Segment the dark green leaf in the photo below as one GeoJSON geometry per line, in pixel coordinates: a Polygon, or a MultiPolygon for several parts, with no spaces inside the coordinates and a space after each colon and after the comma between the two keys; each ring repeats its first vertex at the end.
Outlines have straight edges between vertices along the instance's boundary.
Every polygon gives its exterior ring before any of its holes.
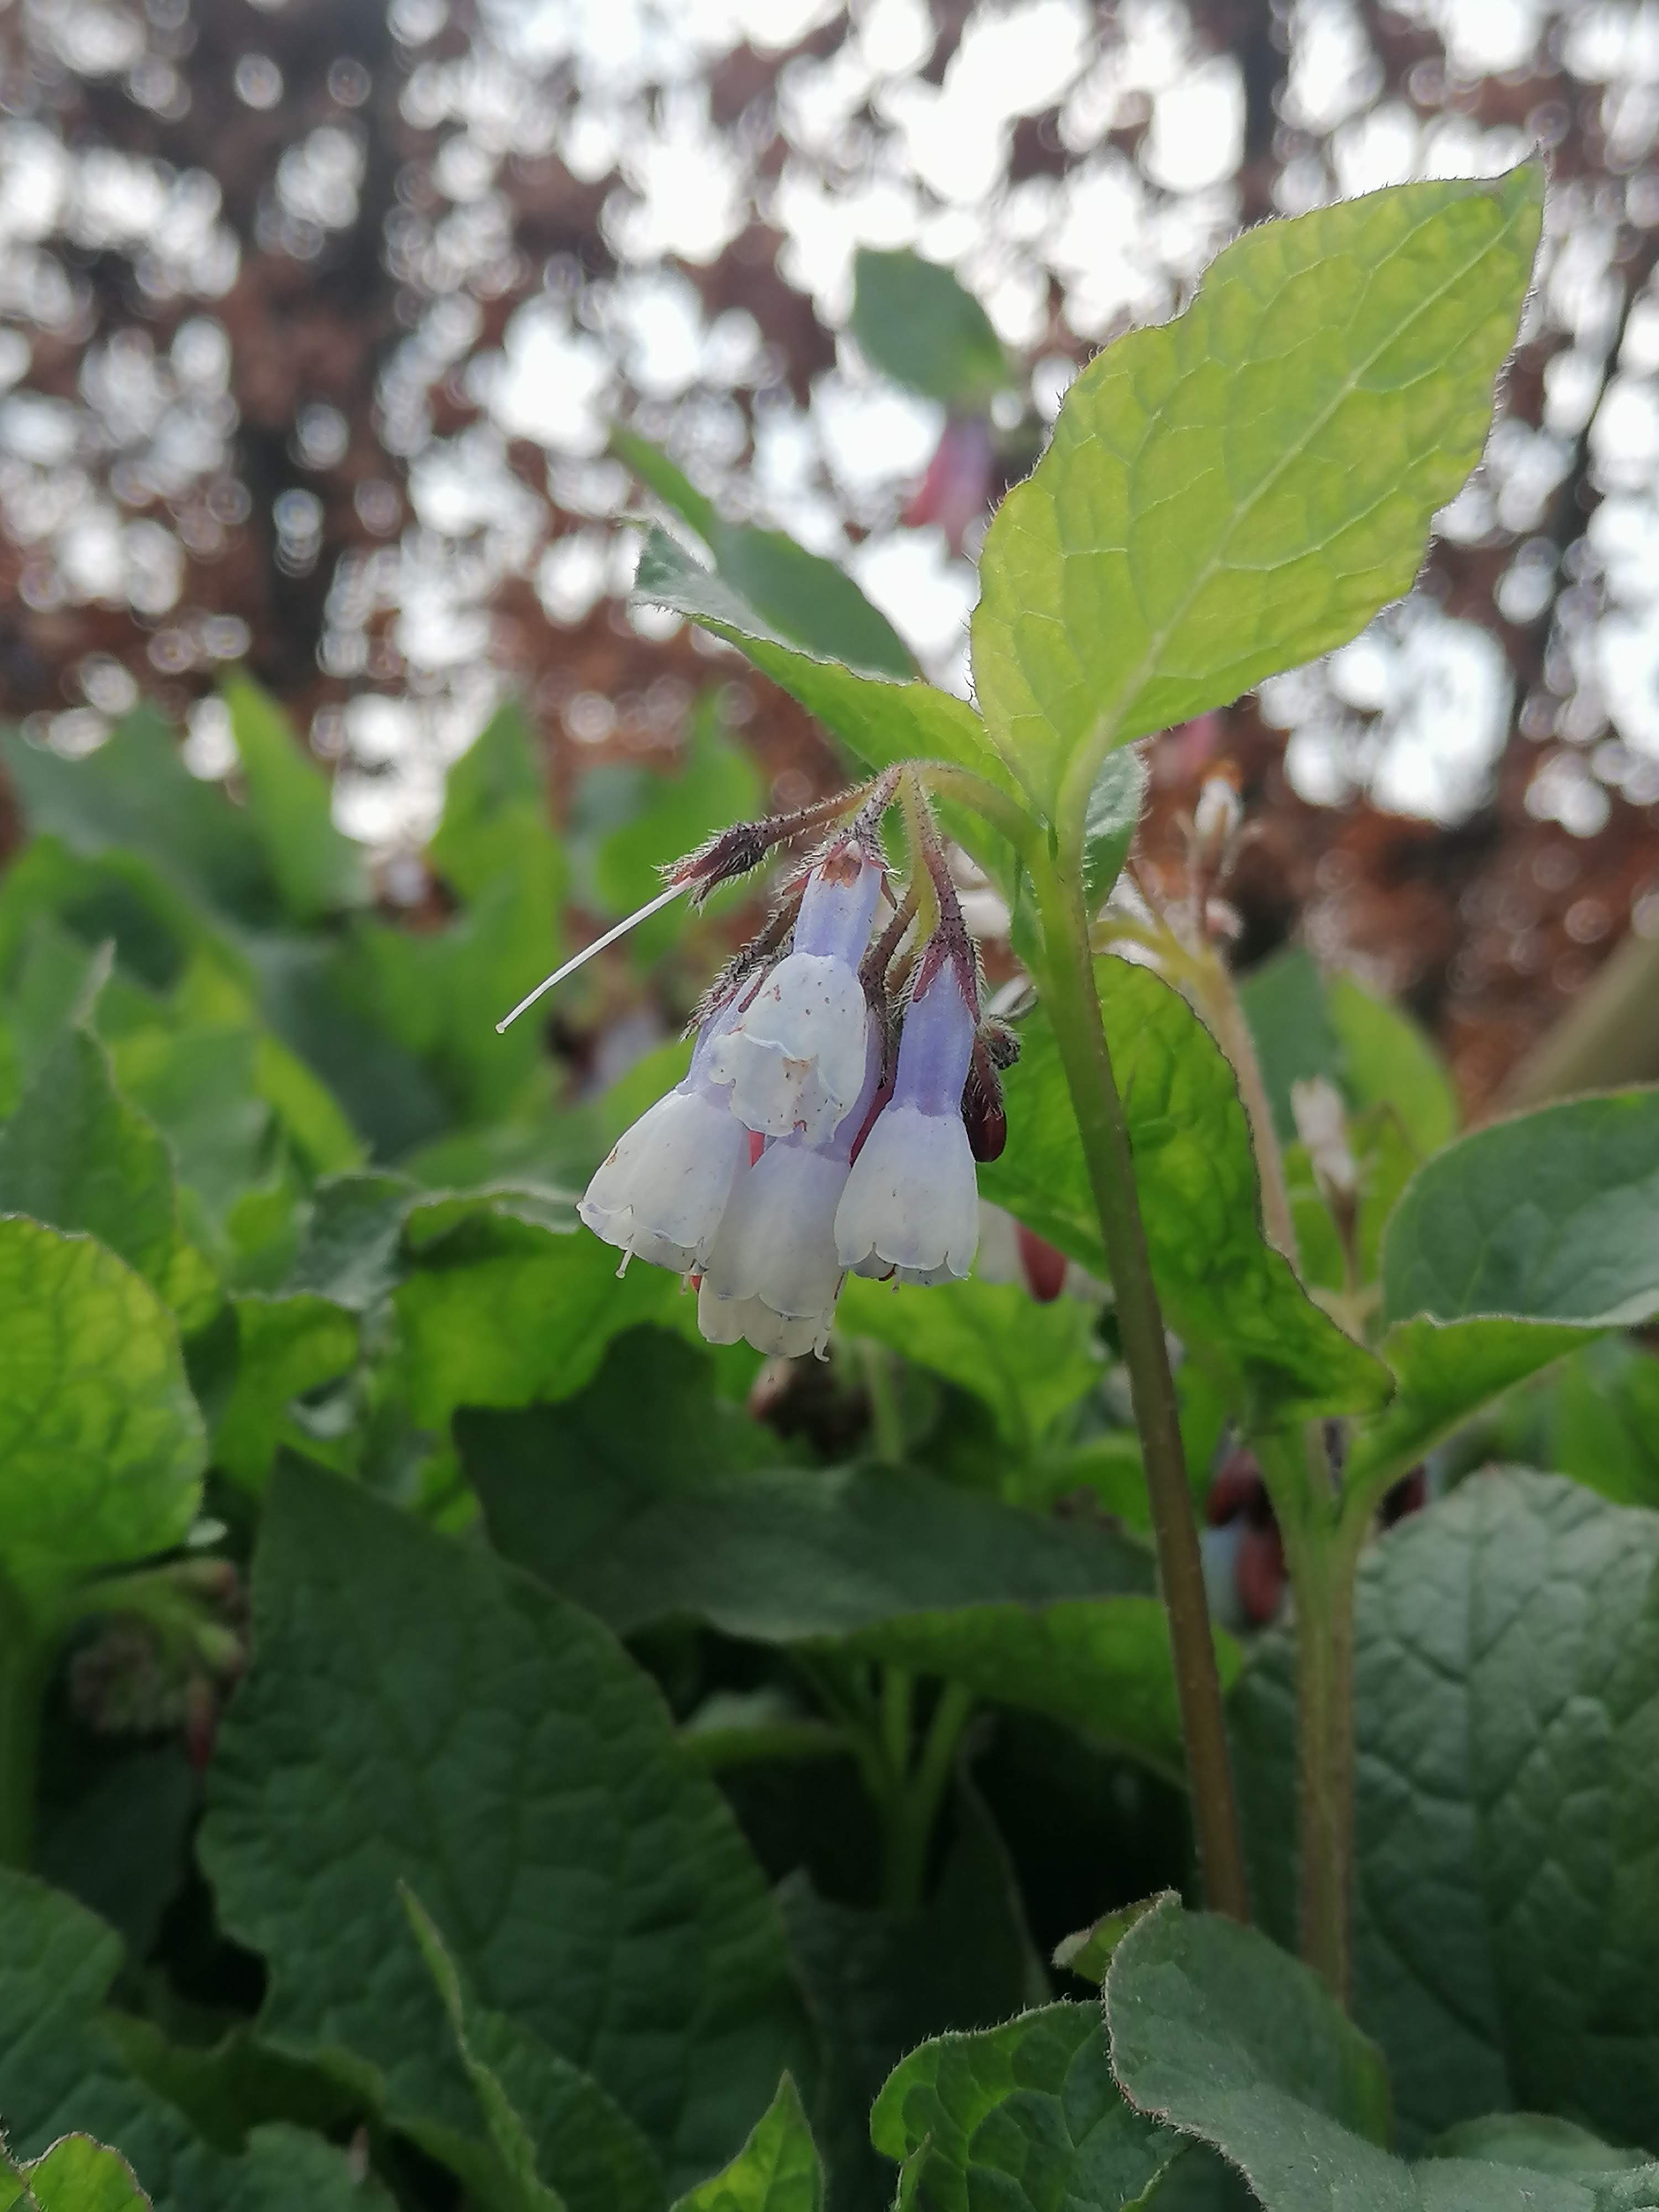
{"type": "Polygon", "coordinates": [[[1137,2201],[1180,2149],[1179,2139],[1126,2106],[1113,2079],[1099,2009],[1094,2004],[1061,2002],[1029,2012],[1000,2027],[927,2043],[902,2063],[883,2089],[871,2117],[872,2140],[891,2158],[910,2160],[906,2202],[923,2212],[970,2212],[979,2205],[1005,2206],[1012,2212],[1109,2212],[1137,2201]]]}
{"type": "Polygon", "coordinates": [[[1498,2163],[1547,2172],[1583,2175],[1638,2168],[1646,2163],[1644,2153],[1615,2149],[1574,2123],[1548,2115],[1522,2112],[1502,2112],[1462,2123],[1446,2131],[1430,2146],[1431,2155],[1498,2163]]]}
{"type": "Polygon", "coordinates": [[[1312,957],[1301,947],[1291,947],[1252,969],[1238,986],[1238,998],[1249,1028],[1273,1114],[1275,1131],[1282,1145],[1294,1140],[1297,1133],[1291,1109],[1291,1085],[1322,1077],[1340,1089],[1344,1067],[1342,1044],[1331,1015],[1325,984],[1312,957]]]}
{"type": "Polygon", "coordinates": [[[1389,1223],[1382,1250],[1384,1352],[1400,1381],[1395,1401],[1354,1447],[1347,1479],[1366,1492],[1385,1485],[1487,1400],[1605,1328],[1639,1322],[1659,1310],[1659,1091],[1638,1090],[1570,1101],[1482,1128],[1439,1153],[1413,1178],[1389,1223]]]}
{"type": "MultiPolygon", "coordinates": [[[[1388,1388],[1384,1369],[1306,1297],[1287,1261],[1262,1237],[1255,1164],[1247,1121],[1229,1064],[1186,1002],[1149,969],[1108,957],[1096,967],[1115,1067],[1130,1127],[1139,1193],[1158,1285],[1173,1327],[1228,1376],[1233,1411],[1266,1423],[1375,1405],[1388,1388]]],[[[1041,1008],[1022,1023],[1022,1057],[1004,1078],[1011,1139],[1001,1159],[981,1170],[981,1190],[1095,1273],[1107,1272],[1097,1222],[1054,1034],[1041,1008]]]]}
{"type": "Polygon", "coordinates": [[[1563,1362],[1550,1389],[1545,1419],[1547,1448],[1540,1462],[1620,1504],[1659,1506],[1659,1360],[1645,1349],[1624,1339],[1601,1339],[1563,1362]]]}
{"type": "Polygon", "coordinates": [[[721,2172],[679,2198],[673,2212],[820,2212],[823,2200],[823,2175],[812,2136],[792,2077],[785,2074],[771,2106],[756,2124],[738,2155],[721,2172]]]}
{"type": "Polygon", "coordinates": [[[186,1382],[173,1320],[147,1284],[110,1252],[84,1236],[67,1236],[23,1217],[0,1218],[0,1563],[25,1589],[58,1585],[87,1571],[167,1548],[181,1540],[197,1510],[205,1451],[201,1419],[186,1382]]]}
{"type": "Polygon", "coordinates": [[[717,576],[779,639],[812,655],[904,683],[915,675],[914,659],[886,617],[872,606],[854,579],[836,564],[805,549],[781,532],[726,521],[667,457],[633,433],[619,428],[612,433],[612,449],[696,533],[708,549],[717,576]]]}
{"type": "Polygon", "coordinates": [[[1267,674],[1307,661],[1351,636],[1413,582],[1433,514],[1456,492],[1481,453],[1499,366],[1513,344],[1540,230],[1542,165],[1534,162],[1500,178],[1408,185],[1248,230],[1214,260],[1183,314],[1111,344],[1071,385],[1044,459],[1003,504],[987,539],[973,631],[975,692],[994,744],[1042,808],[1052,812],[1075,754],[1085,790],[1105,750],[1230,702],[1267,674]]]}
{"type": "MultiPolygon", "coordinates": [[[[1554,1477],[1510,1474],[1471,1478],[1449,1500],[1405,1522],[1367,1556],[1360,1570],[1357,1662],[1358,1872],[1355,1935],[1356,2015],[1389,2054],[1402,2134],[1413,2145],[1472,2113],[1511,2106],[1562,2113],[1617,2141],[1659,2147],[1659,1935],[1651,1869],[1659,1853],[1659,1714],[1652,1693],[1659,1672],[1659,1518],[1612,1506],[1554,1477]]],[[[1236,1738],[1261,1910],[1268,1925],[1288,1936],[1292,1920],[1291,1651],[1276,1638],[1251,1668],[1234,1700],[1236,1738]]]]}
{"type": "Polygon", "coordinates": [[[437,1988],[458,2049],[483,2116],[494,2161],[467,2160],[462,2173],[473,2197],[505,2212],[659,2212],[666,2200],[660,2170],[642,2136],[599,2085],[507,2015],[480,2010],[469,1996],[458,1966],[414,1893],[405,1888],[402,1897],[418,1943],[437,1988]]]}
{"type": "Polygon", "coordinates": [[[201,1849],[228,1931],[268,1957],[264,2033],[295,2051],[349,2053],[396,2124],[441,2152],[481,2138],[474,2094],[447,2044],[439,2002],[395,1893],[400,1879],[430,1903],[480,2003],[507,2015],[601,2083],[645,2132],[682,2185],[723,2158],[762,2108],[784,2065],[811,2072],[811,2049],[774,1904],[714,1785],[678,1747],[656,1692],[594,1620],[473,1549],[441,1538],[347,1485],[289,1462],[273,1481],[254,1573],[253,1668],[220,1735],[201,1849]]]}
{"type": "Polygon", "coordinates": [[[219,1297],[210,1264],[188,1243],[180,1224],[171,1153],[155,1126],[118,1094],[105,1049],[86,1030],[72,1026],[63,1032],[0,1139],[0,1212],[27,1213],[58,1229],[93,1235],[142,1275],[175,1312],[186,1333],[209,1317],[219,1297]]]}
{"type": "Polygon", "coordinates": [[[100,2010],[121,1960],[118,1940],[82,1906],[23,1875],[0,1869],[0,2099],[9,2148],[18,2159],[32,2158],[74,2130],[118,2146],[159,2212],[391,2212],[390,2201],[374,2182],[356,2182],[342,2154],[319,2138],[285,2126],[258,2127],[250,2136],[246,2155],[231,2158],[198,2139],[178,2106],[150,2087],[131,2067],[100,2010]]]}
{"type": "Polygon", "coordinates": [[[860,247],[854,258],[854,296],[848,328],[868,361],[895,381],[964,413],[982,409],[1011,380],[1003,349],[984,309],[949,270],[906,250],[886,252],[860,247]]]}
{"type": "Polygon", "coordinates": [[[369,889],[363,851],[333,824],[330,781],[298,739],[276,702],[245,676],[229,678],[223,688],[247,801],[246,817],[261,846],[289,917],[303,926],[368,900],[369,889]]]}

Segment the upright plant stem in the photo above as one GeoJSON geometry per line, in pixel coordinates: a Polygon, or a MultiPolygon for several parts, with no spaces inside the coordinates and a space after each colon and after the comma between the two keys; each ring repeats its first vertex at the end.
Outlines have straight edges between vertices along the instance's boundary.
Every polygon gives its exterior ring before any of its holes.
{"type": "Polygon", "coordinates": [[[1249,1919],[1248,1891],[1221,1696],[1170,1367],[1136,1191],[1127,1121],[1115,1081],[1094,975],[1080,872],[1066,872],[1046,854],[1032,854],[1032,861],[1048,958],[1045,979],[1051,1016],[1102,1231],[1145,1463],[1162,1588],[1169,1622],[1203,1887],[1211,1907],[1241,1921],[1249,1919]]]}

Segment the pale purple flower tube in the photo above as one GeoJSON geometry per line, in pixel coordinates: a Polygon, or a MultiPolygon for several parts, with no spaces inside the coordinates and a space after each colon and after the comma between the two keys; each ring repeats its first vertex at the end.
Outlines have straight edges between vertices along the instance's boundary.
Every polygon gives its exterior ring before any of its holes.
{"type": "Polygon", "coordinates": [[[717,1013],[701,1032],[687,1076],[629,1128],[593,1176],[577,1209],[580,1219],[600,1237],[632,1256],[687,1274],[705,1265],[737,1176],[748,1158],[749,1133],[729,1111],[726,1092],[709,1079],[711,1058],[738,1013],[735,1000],[717,1013]]]}
{"type": "Polygon", "coordinates": [[[747,1128],[775,1138],[798,1133],[810,1145],[828,1141],[859,1095],[865,1074],[870,1013],[858,966],[867,943],[884,870],[849,838],[834,848],[812,871],[804,894],[791,952],[773,969],[710,1059],[712,1081],[730,1086],[730,1109],[747,1128]]]}
{"type": "Polygon", "coordinates": [[[962,1097],[977,1026],[952,962],[946,959],[915,995],[905,1018],[892,1098],[878,1117],[852,1170],[837,1209],[835,1225],[838,1259],[844,1268],[921,1284],[936,1284],[967,1276],[977,1246],[978,1209],[975,1168],[962,1115],[962,1097]]]}

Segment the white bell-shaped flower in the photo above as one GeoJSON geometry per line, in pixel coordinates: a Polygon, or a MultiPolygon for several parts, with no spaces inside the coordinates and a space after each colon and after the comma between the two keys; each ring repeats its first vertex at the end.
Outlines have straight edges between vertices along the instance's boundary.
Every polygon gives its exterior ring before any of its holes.
{"type": "Polygon", "coordinates": [[[659,1100],[622,1136],[592,1177],[577,1208],[580,1219],[600,1237],[632,1256],[687,1274],[705,1266],[735,1182],[749,1155],[750,1133],[731,1115],[726,1091],[708,1080],[709,1059],[737,1011],[730,1005],[704,1027],[684,1080],[659,1100]]]}
{"type": "Polygon", "coordinates": [[[738,1176],[699,1290],[699,1328],[711,1342],[746,1340],[761,1351],[793,1355],[824,1351],[843,1279],[834,1237],[836,1209],[848,1176],[851,1146],[867,1118],[880,1078],[881,1040],[872,1023],[866,1041],[865,1076],[858,1094],[827,1143],[814,1147],[798,1133],[776,1139],[738,1176]]]}
{"type": "Polygon", "coordinates": [[[905,1019],[892,1097],[877,1118],[850,1173],[835,1218],[837,1255],[844,1268],[921,1284],[936,1284],[967,1276],[979,1238],[975,1164],[962,1116],[962,1095],[974,1042],[975,1022],[952,962],[945,957],[915,992],[905,1019]]]}
{"type": "Polygon", "coordinates": [[[731,1111],[748,1128],[775,1138],[799,1134],[811,1146],[827,1141],[856,1099],[864,1078],[871,1017],[858,967],[868,939],[884,870],[849,837],[834,848],[811,872],[789,953],[769,975],[710,1058],[711,1079],[730,1086],[731,1111]]]}

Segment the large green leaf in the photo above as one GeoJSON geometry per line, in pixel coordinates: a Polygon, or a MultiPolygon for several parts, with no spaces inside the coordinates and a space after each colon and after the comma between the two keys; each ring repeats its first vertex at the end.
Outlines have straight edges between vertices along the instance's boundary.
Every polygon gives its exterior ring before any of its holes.
{"type": "Polygon", "coordinates": [[[941,1286],[897,1288],[852,1276],[846,1284],[837,1316],[841,1329],[886,1345],[913,1363],[944,1376],[983,1400],[1005,1443],[1028,1457],[1058,1419],[1095,1389],[1103,1371],[1103,1353],[1097,1340],[1093,1310],[1069,1297],[1042,1305],[1033,1300],[1023,1285],[988,1283],[975,1278],[941,1286]]]}
{"type": "MultiPolygon", "coordinates": [[[[728,1634],[799,1649],[881,1659],[963,1683],[984,1698],[1036,1708],[1127,1748],[1165,1772],[1179,1772],[1179,1732],[1166,1630],[1145,1551],[1108,1532],[1048,1522],[915,1473],[726,1468],[720,1424],[708,1422],[707,1389],[678,1346],[646,1332],[619,1345],[586,1402],[516,1414],[465,1412],[455,1424],[462,1455],[498,1547],[626,1634],[665,1619],[701,1620],[728,1634]]],[[[1237,1663],[1232,1646],[1222,1644],[1224,1672],[1237,1663]]]]}
{"type": "Polygon", "coordinates": [[[333,824],[330,781],[296,737],[286,716],[270,696],[247,678],[236,675],[225,683],[224,692],[246,797],[246,812],[289,919],[303,926],[368,900],[369,888],[363,850],[333,824]]]}
{"type": "Polygon", "coordinates": [[[120,1963],[121,1948],[114,1935],[80,1905],[23,1875],[0,1869],[0,2101],[9,2151],[19,2159],[35,2157],[70,2131],[81,2130],[118,2148],[159,2212],[390,2212],[390,2201],[374,2181],[356,2181],[343,2155],[319,2137],[282,2124],[254,2128],[245,2155],[231,2157],[198,2139],[179,2107],[149,2087],[131,2067],[101,2007],[120,1963]]]}
{"type": "Polygon", "coordinates": [[[854,294],[848,328],[868,361],[897,383],[964,412],[981,409],[1011,380],[1004,349],[982,307],[949,270],[909,252],[860,248],[854,259],[854,294]]]}
{"type": "Polygon", "coordinates": [[[24,2168],[14,2168],[0,2147],[0,2212],[149,2212],[150,2201],[138,2187],[130,2166],[118,2152],[83,2135],[65,2136],[24,2168]]]}
{"type": "Polygon", "coordinates": [[[823,2198],[823,2174],[812,2136],[793,2079],[785,2074],[772,2104],[756,2124],[738,2155],[721,2172],[679,2198],[673,2212],[821,2212],[823,2198]]]}
{"type": "MultiPolygon", "coordinates": [[[[1129,1124],[1138,1183],[1155,1274],[1169,1318],[1197,1355],[1226,1376],[1234,1409],[1254,1425],[1357,1409],[1378,1403],[1388,1388],[1385,1370],[1307,1297],[1288,1262],[1264,1240],[1249,1130],[1229,1064],[1187,1003],[1149,969],[1109,957],[1095,968],[1115,1068],[1129,1124]]],[[[1106,1261],[1055,1039],[1041,1008],[1023,1022],[1021,1060],[1004,1078],[1011,1137],[1001,1159],[981,1170],[982,1191],[1086,1267],[1103,1275],[1106,1261]]]]}
{"type": "Polygon", "coordinates": [[[1182,315],[1108,346],[1070,386],[1044,459],[1003,504],[987,538],[972,636],[975,691],[994,744],[1041,807],[1052,813],[1074,754],[1086,789],[1104,750],[1225,703],[1268,674],[1309,659],[1347,639],[1413,582],[1433,514],[1454,495],[1480,456],[1492,410],[1494,380],[1514,340],[1539,234],[1544,174],[1535,161],[1498,179],[1412,184],[1249,230],[1217,257],[1182,315]]]}
{"type": "Polygon", "coordinates": [[[811,653],[905,683],[915,675],[914,659],[886,617],[872,606],[854,579],[836,564],[806,550],[781,532],[726,521],[665,453],[633,432],[619,428],[612,432],[611,447],[657,496],[680,516],[707,547],[717,573],[778,636],[811,653]]]}
{"type": "Polygon", "coordinates": [[[649,2148],[623,2112],[592,2079],[551,2051],[520,2022],[477,2008],[437,1928],[410,1890],[403,1898],[417,1942],[441,1999],[459,2057],[478,2100],[494,2157],[468,2157],[460,2166],[471,2196],[501,2212],[661,2212],[665,2195],[661,2172],[649,2148]]]}
{"type": "MultiPolygon", "coordinates": [[[[1412,2145],[1473,2114],[1508,2106],[1564,2114],[1607,2136],[1659,2152],[1659,1516],[1613,1506],[1557,1478],[1507,1473],[1470,1479],[1450,1499],[1405,1522],[1365,1557],[1359,1577],[1357,1671],[1358,1875],[1356,1887],[1356,2015],[1389,2054],[1402,2133],[1412,2145]]],[[[1273,1638],[1234,1697],[1235,1735],[1259,1904],[1267,1923],[1288,1936],[1292,1923],[1292,1684],[1289,1644],[1273,1638]]]]}
{"type": "Polygon", "coordinates": [[[182,1539],[198,1508],[205,1452],[202,1419],[187,1386],[173,1319],[149,1285],[112,1253],[83,1235],[68,1235],[22,1217],[0,1218],[0,1561],[24,1589],[51,1586],[92,1570],[165,1549],[182,1539]]]}
{"type": "Polygon", "coordinates": [[[1384,1353],[1399,1379],[1398,1396],[1380,1419],[1355,1442],[1347,1480],[1364,1495],[1394,1477],[1486,1401],[1604,1328],[1640,1322],[1659,1310],[1659,1090],[1638,1090],[1565,1102],[1477,1131],[1436,1156],[1409,1183],[1389,1224],[1382,1250],[1384,1353]]]}
{"type": "Polygon", "coordinates": [[[1182,2148],[1180,2138],[1126,2105],[1114,2081],[1099,2010],[1093,2003],[1062,2002],[1044,2006],[989,2031],[946,2036],[924,2045],[901,2063],[878,2099],[870,2120],[872,2140],[888,2156],[908,2162],[901,2202],[922,2212],[970,2212],[990,2204],[1016,2212],[1105,2212],[1137,2202],[1182,2148]]]}
{"type": "Polygon", "coordinates": [[[215,1465],[248,1488],[261,1486],[281,1446],[309,1449],[309,1439],[295,1425],[289,1409],[294,1401],[348,1372],[359,1350],[357,1316],[328,1299],[303,1291],[282,1297],[252,1292],[233,1300],[237,1340],[234,1380],[212,1424],[215,1465]]]}
{"type": "Polygon", "coordinates": [[[1342,2014],[1315,1976],[1255,1930],[1162,1904],[1121,1941],[1106,1979],[1105,2002],[1114,2073],[1139,2110],[1212,2144],[1244,2175],[1265,2212],[1611,2212],[1615,2203],[1634,2212],[1659,2203],[1659,2166],[1625,2173],[1566,2175],[1463,2158],[1432,2158],[1412,2167],[1382,2148],[1388,2124],[1388,2084],[1378,2052],[1342,2014]]]}
{"type": "Polygon", "coordinates": [[[248,926],[272,927],[282,918],[279,895],[260,839],[246,813],[231,805],[222,790],[190,775],[172,732],[149,710],[143,708],[122,722],[101,746],[84,760],[72,761],[30,743],[16,732],[0,732],[0,755],[32,834],[54,836],[78,855],[141,854],[194,902],[248,926]]]}
{"type": "Polygon", "coordinates": [[[520,2024],[605,2087],[658,2148],[672,2185],[690,2182],[726,2157],[765,2104],[784,2065],[810,2076],[812,2051],[775,1904],[715,1787],[678,1747],[656,1691],[592,1619],[472,1548],[445,1539],[346,1484],[289,1462],[273,1480],[254,1572],[253,1662],[216,1751],[201,1849],[228,1931],[267,1956],[270,1978],[263,2027],[270,2040],[301,2053],[349,2053],[394,2123],[443,2153],[481,2140],[481,2119],[395,1888],[404,1881],[428,1905],[480,2004],[520,2024]]]}
{"type": "Polygon", "coordinates": [[[172,1157],[157,1128],[117,1091],[107,1054],[88,1031],[73,1025],[62,1033],[0,1137],[0,1211],[26,1213],[59,1230],[84,1231],[97,1238],[145,1279],[189,1329],[207,1318],[218,1297],[217,1287],[206,1260],[191,1246],[181,1227],[172,1157]]]}
{"type": "Polygon", "coordinates": [[[639,599],[669,607],[738,647],[844,743],[859,763],[872,770],[909,757],[937,757],[970,767],[1006,789],[1013,788],[988,744],[978,716],[966,702],[924,683],[857,670],[805,649],[770,624],[726,575],[703,568],[664,533],[653,532],[642,551],[635,589],[639,599]]]}

